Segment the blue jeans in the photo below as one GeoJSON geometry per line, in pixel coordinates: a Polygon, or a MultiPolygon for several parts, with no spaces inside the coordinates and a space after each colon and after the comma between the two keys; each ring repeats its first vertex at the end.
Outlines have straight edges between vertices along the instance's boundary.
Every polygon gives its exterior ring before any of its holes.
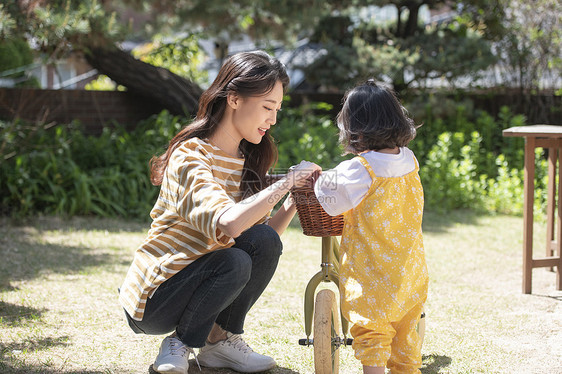
{"type": "Polygon", "coordinates": [[[255,302],[260,296],[270,281],[276,269],[282,250],[282,243],[276,231],[267,225],[259,224],[245,231],[236,239],[233,247],[214,251],[201,257],[160,285],[151,298],[148,299],[142,321],[133,321],[126,312],[130,327],[137,333],[157,335],[165,334],[175,330],[179,339],[187,346],[196,348],[203,346],[215,322],[225,330],[235,334],[242,334],[246,315],[255,302]]]}

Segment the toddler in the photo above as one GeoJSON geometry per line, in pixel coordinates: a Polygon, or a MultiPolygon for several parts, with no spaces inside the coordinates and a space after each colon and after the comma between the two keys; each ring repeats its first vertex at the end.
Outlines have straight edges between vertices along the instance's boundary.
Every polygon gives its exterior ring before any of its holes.
{"type": "Polygon", "coordinates": [[[344,214],[344,225],[341,242],[340,261],[341,308],[345,318],[352,324],[353,348],[357,359],[362,361],[364,374],[384,373],[387,367],[391,373],[419,373],[421,365],[421,340],[416,330],[427,296],[428,278],[422,238],[423,190],[418,173],[419,165],[412,151],[405,146],[416,136],[416,126],[392,91],[373,79],[347,92],[342,110],[337,117],[341,143],[345,148],[344,152],[356,155],[353,159],[342,162],[336,168],[323,172],[315,184],[315,193],[326,212],[331,215],[344,214]]]}

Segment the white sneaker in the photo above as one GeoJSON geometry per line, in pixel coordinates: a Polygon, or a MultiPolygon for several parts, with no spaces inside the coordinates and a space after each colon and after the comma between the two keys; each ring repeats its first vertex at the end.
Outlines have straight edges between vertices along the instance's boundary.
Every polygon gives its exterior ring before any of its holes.
{"type": "Polygon", "coordinates": [[[162,342],[159,351],[159,353],[152,367],[154,371],[159,373],[182,374],[187,374],[189,366],[188,360],[191,353],[195,356],[195,354],[192,348],[186,347],[177,337],[167,336],[162,342]]]}
{"type": "Polygon", "coordinates": [[[234,334],[227,332],[227,339],[213,344],[206,343],[204,347],[200,349],[197,359],[202,366],[217,368],[228,368],[245,373],[253,373],[268,370],[276,366],[276,362],[271,357],[255,353],[242,338],[240,334],[234,334]]]}

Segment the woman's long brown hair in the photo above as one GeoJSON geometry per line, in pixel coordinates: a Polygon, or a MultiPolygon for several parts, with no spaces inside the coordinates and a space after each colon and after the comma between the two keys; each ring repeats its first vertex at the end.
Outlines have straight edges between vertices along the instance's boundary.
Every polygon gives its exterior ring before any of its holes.
{"type": "MultiPolygon", "coordinates": [[[[171,140],[165,153],[159,156],[153,156],[150,161],[151,177],[152,184],[156,186],[161,185],[172,153],[183,142],[191,138],[197,137],[201,139],[206,139],[212,136],[224,114],[227,95],[232,92],[244,97],[265,95],[272,90],[277,81],[281,82],[285,91],[289,83],[289,78],[283,65],[276,59],[262,51],[236,53],[226,60],[213,83],[200,97],[197,116],[191,124],[185,127],[171,140]]],[[[265,177],[267,172],[277,161],[277,149],[268,131],[259,144],[254,144],[242,139],[239,148],[245,158],[244,170],[242,176],[241,189],[245,196],[258,192],[266,185],[265,177]]]]}

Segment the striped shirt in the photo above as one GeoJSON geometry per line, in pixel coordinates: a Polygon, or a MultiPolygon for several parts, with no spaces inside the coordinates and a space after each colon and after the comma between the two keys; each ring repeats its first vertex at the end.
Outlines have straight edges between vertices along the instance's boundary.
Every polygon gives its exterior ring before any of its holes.
{"type": "Polygon", "coordinates": [[[162,283],[206,253],[219,249],[231,247],[234,243],[234,239],[227,236],[217,229],[217,221],[222,213],[243,198],[240,188],[244,159],[232,157],[207,141],[192,137],[180,145],[172,154],[166,169],[159,196],[150,214],[153,221],[146,239],[136,251],[132,262],[120,291],[120,303],[134,320],[142,320],[147,300],[162,283]]]}

